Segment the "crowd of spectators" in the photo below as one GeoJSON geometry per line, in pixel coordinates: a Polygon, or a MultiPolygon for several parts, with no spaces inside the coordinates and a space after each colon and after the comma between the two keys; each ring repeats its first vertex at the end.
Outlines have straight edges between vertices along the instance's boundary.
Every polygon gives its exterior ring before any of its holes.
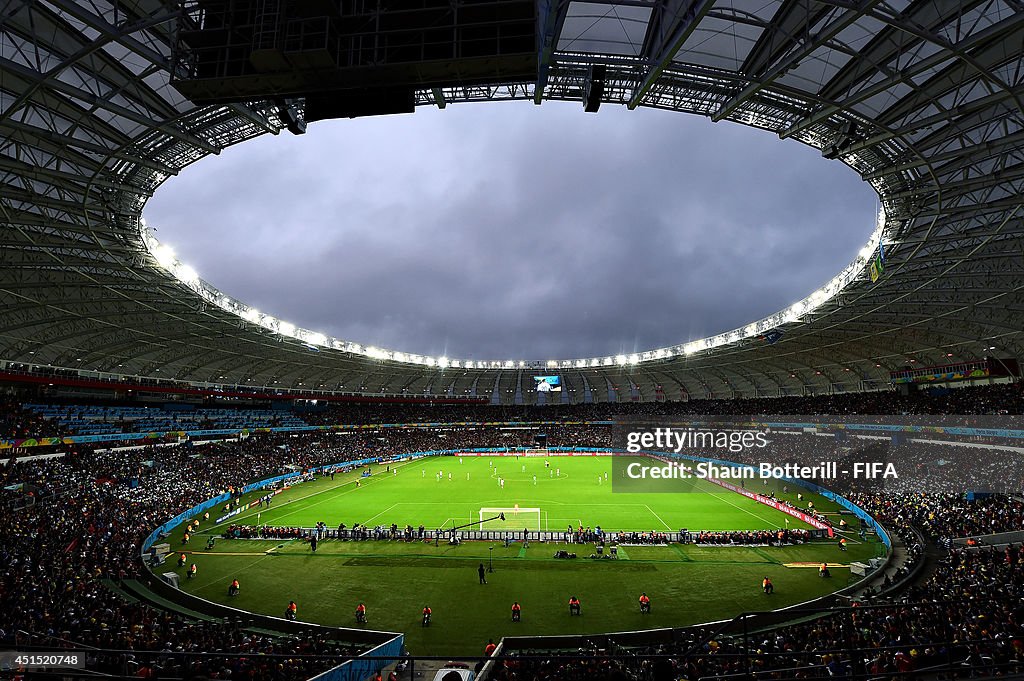
{"type": "MultiPolygon", "coordinates": [[[[324,426],[384,423],[468,423],[508,421],[553,421],[612,420],[622,417],[679,417],[717,415],[813,415],[836,416],[875,415],[966,415],[1014,416],[1024,414],[1024,394],[1020,383],[918,391],[905,396],[894,390],[863,393],[742,399],[693,399],[685,401],[626,402],[535,405],[513,405],[417,403],[383,403],[363,402],[321,403],[315,407],[296,405],[291,411],[282,411],[282,416],[295,417],[307,424],[324,426]]],[[[0,403],[0,438],[54,436],[63,434],[55,423],[29,419],[14,400],[0,403]],[[9,413],[15,415],[10,424],[6,418],[9,413]]],[[[204,408],[223,410],[233,403],[214,401],[207,404],[197,403],[195,414],[200,418],[204,408]]],[[[269,403],[256,401],[235,404],[240,409],[269,408],[269,403]]],[[[107,400],[89,404],[132,405],[139,403],[107,400]]],[[[112,423],[112,432],[119,432],[120,428],[112,423]]]]}
{"type": "Polygon", "coordinates": [[[140,542],[150,531],[181,511],[253,477],[264,477],[289,470],[295,463],[305,466],[336,461],[345,454],[308,442],[291,441],[287,446],[272,438],[252,438],[243,442],[195,447],[150,447],[117,452],[75,451],[62,458],[20,463],[12,459],[0,472],[0,483],[29,483],[37,503],[7,515],[0,525],[0,598],[4,615],[0,629],[0,647],[11,649],[28,644],[55,647],[114,649],[131,653],[90,654],[90,668],[107,673],[141,673],[166,676],[237,675],[250,679],[299,680],[339,663],[339,657],[321,659],[295,656],[312,654],[342,656],[359,653],[344,641],[330,641],[317,632],[282,638],[249,632],[228,624],[200,622],[125,600],[102,583],[105,579],[117,581],[140,575],[140,542]],[[232,655],[187,656],[230,650],[232,655]]]}
{"type": "Polygon", "coordinates": [[[1024,530],[1024,504],[1019,497],[998,495],[968,500],[963,493],[942,493],[910,492],[896,494],[872,492],[850,494],[850,499],[889,527],[895,529],[914,526],[928,539],[947,543],[950,539],[1024,530]]]}
{"type": "MultiPolygon", "coordinates": [[[[1024,671],[1024,552],[1017,545],[1006,549],[954,549],[948,553],[925,583],[911,587],[889,603],[857,604],[806,622],[744,635],[740,633],[721,634],[709,627],[694,627],[681,631],[675,644],[649,647],[622,647],[604,642],[561,656],[550,651],[522,651],[500,661],[492,678],[498,681],[662,679],[792,679],[886,678],[919,672],[931,678],[1006,676],[1024,671]]],[[[748,625],[756,631],[756,620],[748,625]]]]}
{"type": "Polygon", "coordinates": [[[13,440],[43,436],[56,436],[61,434],[45,419],[29,410],[23,408],[21,401],[13,398],[0,397],[0,440],[7,439],[13,440]]]}

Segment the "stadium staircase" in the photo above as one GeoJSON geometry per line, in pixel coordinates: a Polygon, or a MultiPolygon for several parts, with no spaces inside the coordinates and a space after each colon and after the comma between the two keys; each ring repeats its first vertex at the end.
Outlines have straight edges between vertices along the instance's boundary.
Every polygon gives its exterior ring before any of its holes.
{"type": "MultiPolygon", "coordinates": [[[[893,533],[891,550],[888,558],[881,568],[868,579],[858,585],[858,588],[847,595],[850,601],[862,601],[868,598],[875,598],[897,593],[917,582],[925,565],[924,557],[915,561],[911,551],[904,540],[900,535],[893,533]],[[907,568],[907,573],[900,576],[904,568],[907,568]],[[887,587],[885,581],[888,576],[890,583],[887,587]]],[[[918,530],[913,529],[916,534],[915,541],[922,546],[926,545],[923,538],[918,530]]]]}
{"type": "MultiPolygon", "coordinates": [[[[122,582],[121,588],[116,590],[135,600],[144,602],[158,609],[174,613],[187,618],[202,621],[219,623],[224,621],[224,617],[217,617],[194,610],[156,594],[136,579],[127,579],[122,582]]],[[[274,634],[281,635],[281,631],[274,634]]]]}

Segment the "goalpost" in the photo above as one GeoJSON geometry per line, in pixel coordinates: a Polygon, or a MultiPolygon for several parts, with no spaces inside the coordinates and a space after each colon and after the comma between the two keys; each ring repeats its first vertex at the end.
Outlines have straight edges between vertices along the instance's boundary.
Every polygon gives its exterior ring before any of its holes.
{"type": "Polygon", "coordinates": [[[508,530],[520,530],[527,529],[533,531],[542,531],[542,509],[538,507],[526,508],[504,507],[484,507],[479,509],[479,520],[476,529],[497,531],[508,530]],[[504,520],[497,518],[493,520],[487,520],[504,514],[504,520]]]}
{"type": "Polygon", "coordinates": [[[547,448],[533,448],[527,449],[523,452],[523,455],[528,456],[548,456],[551,451],[547,448]]]}

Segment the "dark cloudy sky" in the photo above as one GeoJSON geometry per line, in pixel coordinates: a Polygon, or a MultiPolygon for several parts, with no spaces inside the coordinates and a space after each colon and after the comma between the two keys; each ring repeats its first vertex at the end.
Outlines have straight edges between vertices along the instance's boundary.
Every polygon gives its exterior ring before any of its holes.
{"type": "Polygon", "coordinates": [[[805,296],[852,260],[873,229],[876,195],[851,170],[795,142],[782,142],[766,132],[681,114],[604,105],[598,115],[584,114],[580,104],[512,102],[420,110],[411,115],[315,123],[304,136],[264,136],[200,161],[163,185],[144,211],[159,238],[217,288],[282,319],[341,338],[409,352],[473,359],[549,359],[625,353],[664,346],[729,330],[776,311],[805,296]]]}

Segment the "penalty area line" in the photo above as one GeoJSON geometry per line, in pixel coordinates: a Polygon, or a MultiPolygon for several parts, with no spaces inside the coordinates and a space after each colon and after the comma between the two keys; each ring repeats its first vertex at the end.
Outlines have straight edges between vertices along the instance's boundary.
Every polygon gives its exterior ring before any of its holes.
{"type": "Polygon", "coordinates": [[[383,515],[390,511],[402,502],[397,502],[386,509],[365,520],[362,524],[367,525],[371,521],[382,515],[383,515]]]}
{"type": "Polygon", "coordinates": [[[644,507],[660,522],[664,525],[667,530],[671,531],[672,529],[657,513],[653,511],[649,505],[645,504],[644,503],[644,507]]]}

